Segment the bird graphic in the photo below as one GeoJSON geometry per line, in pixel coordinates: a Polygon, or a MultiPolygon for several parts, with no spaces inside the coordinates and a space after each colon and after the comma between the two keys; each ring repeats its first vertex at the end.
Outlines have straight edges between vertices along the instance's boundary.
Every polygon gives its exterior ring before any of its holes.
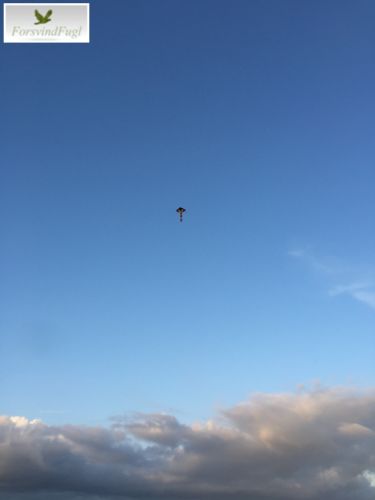
{"type": "Polygon", "coordinates": [[[48,10],[46,14],[44,16],[37,10],[35,10],[34,14],[38,21],[38,22],[33,23],[36,25],[43,24],[45,24],[51,21],[51,19],[50,18],[53,12],[52,10],[48,10]]]}

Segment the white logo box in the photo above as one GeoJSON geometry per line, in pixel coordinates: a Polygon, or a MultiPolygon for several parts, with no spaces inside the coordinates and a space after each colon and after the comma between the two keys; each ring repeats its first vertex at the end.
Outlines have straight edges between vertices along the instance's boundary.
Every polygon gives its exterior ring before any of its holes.
{"type": "Polygon", "coordinates": [[[89,43],[90,39],[90,3],[4,3],[4,43],[89,43]]]}

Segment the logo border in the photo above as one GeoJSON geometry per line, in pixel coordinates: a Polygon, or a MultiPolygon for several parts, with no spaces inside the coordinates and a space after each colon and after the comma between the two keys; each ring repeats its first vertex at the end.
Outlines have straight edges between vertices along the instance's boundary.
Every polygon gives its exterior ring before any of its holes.
{"type": "Polygon", "coordinates": [[[21,3],[8,3],[3,3],[3,44],[19,44],[42,43],[90,43],[90,3],[69,3],[53,2],[49,3],[45,2],[21,3]],[[29,42],[31,41],[16,41],[18,42],[5,41],[7,24],[6,11],[7,6],[42,6],[40,5],[53,6],[86,6],[87,24],[87,39],[78,42],[74,41],[67,41],[63,42],[56,40],[40,40],[29,42]]]}

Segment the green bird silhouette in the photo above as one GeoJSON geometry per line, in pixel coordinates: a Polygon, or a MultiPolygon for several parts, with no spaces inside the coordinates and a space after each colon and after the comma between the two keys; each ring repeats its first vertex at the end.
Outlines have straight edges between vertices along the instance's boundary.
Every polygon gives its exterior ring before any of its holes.
{"type": "Polygon", "coordinates": [[[48,12],[44,15],[46,16],[41,15],[39,11],[37,10],[34,11],[36,19],[37,17],[38,22],[33,23],[36,25],[43,24],[45,24],[51,21],[51,19],[50,18],[53,12],[52,10],[48,10],[48,12]]]}

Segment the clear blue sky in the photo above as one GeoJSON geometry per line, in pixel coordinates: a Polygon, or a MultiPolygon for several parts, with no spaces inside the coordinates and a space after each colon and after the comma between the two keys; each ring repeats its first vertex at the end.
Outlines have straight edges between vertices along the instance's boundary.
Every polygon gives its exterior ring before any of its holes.
{"type": "Polygon", "coordinates": [[[150,0],[124,1],[91,1],[91,43],[87,45],[2,45],[0,49],[1,95],[0,270],[1,274],[0,363],[1,413],[39,418],[47,422],[102,423],[112,415],[136,411],[174,411],[184,421],[208,417],[218,406],[234,404],[254,392],[287,391],[316,379],[327,385],[374,385],[375,327],[374,257],[375,113],[375,3],[371,0],[265,0],[150,0]],[[175,209],[181,205],[188,209],[180,225],[175,209]]]}

